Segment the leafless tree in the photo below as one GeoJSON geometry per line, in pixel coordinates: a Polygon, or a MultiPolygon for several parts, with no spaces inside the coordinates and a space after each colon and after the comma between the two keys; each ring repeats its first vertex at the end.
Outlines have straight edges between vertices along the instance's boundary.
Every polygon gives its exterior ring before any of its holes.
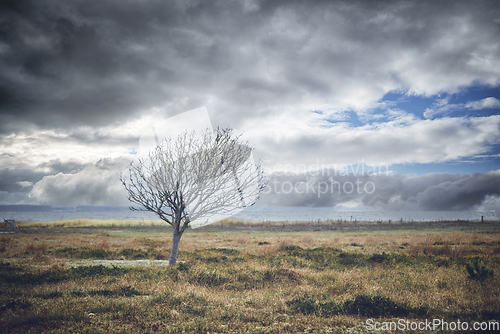
{"type": "Polygon", "coordinates": [[[154,212],[161,219],[173,227],[173,237],[169,265],[176,264],[179,243],[182,235],[191,224],[203,225],[210,223],[213,217],[222,215],[229,216],[239,208],[251,206],[255,203],[265,185],[261,165],[255,165],[251,156],[252,150],[246,142],[242,142],[240,136],[233,136],[231,129],[217,129],[216,131],[206,130],[201,137],[193,133],[186,132],[174,139],[166,138],[154,149],[150,152],[148,157],[130,165],[127,175],[121,175],[121,180],[127,191],[129,200],[141,207],[131,209],[154,212]]]}

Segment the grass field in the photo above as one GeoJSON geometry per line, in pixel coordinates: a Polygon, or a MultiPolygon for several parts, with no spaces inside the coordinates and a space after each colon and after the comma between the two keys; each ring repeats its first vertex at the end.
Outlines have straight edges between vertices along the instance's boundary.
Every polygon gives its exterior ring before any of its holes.
{"type": "MultiPolygon", "coordinates": [[[[181,240],[178,265],[173,268],[167,266],[170,247],[171,232],[153,222],[81,222],[77,225],[66,222],[50,222],[42,226],[34,224],[21,224],[21,233],[0,234],[0,332],[18,333],[106,333],[110,332],[145,333],[366,333],[367,318],[380,322],[443,319],[448,321],[493,322],[500,320],[500,230],[496,223],[476,223],[458,222],[447,224],[391,224],[343,225],[333,230],[325,230],[318,225],[316,231],[298,230],[268,231],[260,225],[250,229],[232,222],[205,229],[187,231],[181,240]]],[[[376,333],[417,332],[387,330],[376,333]]]]}

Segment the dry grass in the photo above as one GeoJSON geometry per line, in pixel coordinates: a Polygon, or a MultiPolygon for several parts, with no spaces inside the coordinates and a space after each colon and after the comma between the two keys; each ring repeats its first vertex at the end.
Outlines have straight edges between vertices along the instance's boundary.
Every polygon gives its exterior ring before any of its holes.
{"type": "Polygon", "coordinates": [[[0,245],[5,248],[0,254],[2,264],[0,278],[30,275],[32,283],[18,284],[16,280],[2,282],[1,304],[13,298],[20,306],[0,312],[0,332],[96,332],[235,333],[239,332],[268,333],[316,332],[321,333],[363,333],[365,317],[357,314],[323,316],[319,313],[306,314],[293,308],[290,302],[297,298],[309,298],[317,303],[342,303],[353,300],[357,295],[386,297],[399,305],[409,305],[414,308],[429,307],[429,316],[412,314],[408,317],[478,320],[499,317],[500,237],[499,233],[477,233],[473,231],[420,230],[292,232],[212,232],[188,231],[181,240],[179,259],[183,264],[175,268],[154,265],[156,260],[168,259],[171,233],[154,230],[141,232],[125,229],[119,232],[93,230],[93,234],[15,234],[0,237],[0,245]],[[56,275],[69,275],[80,258],[73,258],[69,250],[90,252],[85,261],[97,261],[93,254],[108,254],[109,263],[121,263],[120,267],[110,267],[106,273],[82,275],[50,281],[56,275]],[[464,266],[474,258],[495,271],[493,280],[477,281],[468,278],[464,266]],[[146,253],[152,264],[140,267],[126,266],[135,259],[124,250],[133,250],[138,254],[146,253]]]}
{"type": "Polygon", "coordinates": [[[43,243],[34,243],[32,242],[22,247],[22,252],[35,252],[42,253],[47,251],[48,249],[48,248],[47,244],[43,243]]]}
{"type": "Polygon", "coordinates": [[[109,251],[111,250],[111,245],[107,239],[103,239],[94,246],[94,248],[99,249],[101,249],[109,251]]]}
{"type": "Polygon", "coordinates": [[[59,220],[55,221],[41,222],[32,221],[28,222],[17,222],[17,227],[32,228],[34,227],[39,228],[50,228],[73,227],[102,227],[106,228],[113,227],[120,227],[143,226],[147,227],[150,226],[167,226],[167,224],[160,220],[110,220],[92,219],[88,219],[80,218],[82,219],[59,220]]]}

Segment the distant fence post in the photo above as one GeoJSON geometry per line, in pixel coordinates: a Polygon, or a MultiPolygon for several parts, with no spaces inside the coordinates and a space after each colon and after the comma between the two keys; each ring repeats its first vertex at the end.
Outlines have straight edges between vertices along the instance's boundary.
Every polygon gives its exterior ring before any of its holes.
{"type": "Polygon", "coordinates": [[[4,219],[4,229],[13,228],[13,229],[17,229],[16,221],[13,219],[4,219]]]}

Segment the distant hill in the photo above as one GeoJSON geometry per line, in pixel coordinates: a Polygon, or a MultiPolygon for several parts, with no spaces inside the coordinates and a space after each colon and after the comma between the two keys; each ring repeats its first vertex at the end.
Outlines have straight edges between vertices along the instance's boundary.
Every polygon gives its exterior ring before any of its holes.
{"type": "Polygon", "coordinates": [[[76,206],[74,211],[93,211],[91,212],[100,211],[128,211],[131,209],[127,206],[128,207],[120,206],[76,206]]]}
{"type": "Polygon", "coordinates": [[[0,211],[52,211],[52,207],[51,206],[43,205],[0,205],[0,211]]]}
{"type": "Polygon", "coordinates": [[[41,211],[45,212],[50,211],[76,211],[85,212],[108,211],[128,211],[130,207],[114,206],[78,206],[62,207],[58,207],[46,205],[0,205],[0,211],[11,211],[15,212],[30,211],[41,211]]]}

